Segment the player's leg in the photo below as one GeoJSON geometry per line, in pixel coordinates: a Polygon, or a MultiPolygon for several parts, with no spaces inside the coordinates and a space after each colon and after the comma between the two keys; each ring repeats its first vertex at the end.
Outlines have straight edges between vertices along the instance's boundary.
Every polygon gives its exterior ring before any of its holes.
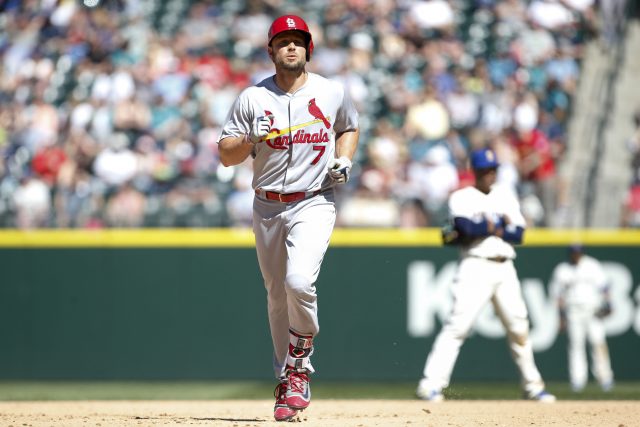
{"type": "Polygon", "coordinates": [[[315,336],[319,330],[317,310],[317,297],[315,283],[318,277],[323,259],[329,244],[336,217],[336,211],[332,193],[328,192],[322,195],[305,200],[299,203],[292,209],[287,212],[287,225],[286,248],[287,252],[285,286],[289,303],[289,315],[291,328],[299,334],[315,336]]]}
{"type": "Polygon", "coordinates": [[[496,314],[504,325],[507,334],[511,355],[520,373],[522,385],[526,398],[543,401],[552,401],[556,398],[545,391],[545,385],[535,363],[532,346],[529,334],[529,327],[528,312],[522,294],[519,280],[513,262],[509,261],[499,264],[501,281],[493,296],[492,301],[496,314]]]}
{"type": "Polygon", "coordinates": [[[614,379],[612,370],[604,325],[602,320],[594,316],[592,316],[588,323],[587,333],[591,349],[591,355],[593,364],[592,369],[594,376],[604,391],[610,391],[613,386],[614,379]]]}
{"type": "Polygon", "coordinates": [[[274,391],[275,402],[274,409],[274,417],[276,421],[287,421],[293,419],[299,412],[294,408],[290,408],[286,402],[286,394],[288,390],[288,381],[286,375],[286,363],[289,346],[289,322],[287,306],[287,297],[284,285],[286,260],[285,233],[286,228],[281,218],[282,206],[266,202],[256,198],[254,202],[254,208],[253,227],[255,236],[258,261],[262,273],[267,294],[269,323],[274,348],[273,359],[274,374],[278,379],[278,383],[274,391]]]}
{"type": "Polygon", "coordinates": [[[268,313],[271,334],[274,348],[273,363],[275,376],[280,379],[285,379],[285,368],[289,345],[289,319],[287,305],[287,296],[284,285],[286,260],[285,233],[286,228],[281,219],[282,206],[255,198],[254,203],[253,229],[255,234],[257,257],[267,293],[268,313]]]}
{"type": "Polygon", "coordinates": [[[336,215],[333,193],[311,198],[299,203],[286,212],[288,232],[286,240],[287,255],[285,285],[287,295],[290,326],[290,341],[287,361],[288,379],[288,388],[286,401],[289,406],[298,409],[304,409],[309,405],[311,397],[309,379],[309,374],[314,372],[310,358],[313,351],[313,339],[319,331],[317,297],[315,284],[334,226],[336,215]]]}
{"type": "Polygon", "coordinates": [[[454,300],[452,310],[446,322],[436,338],[426,361],[422,378],[416,391],[418,397],[427,400],[442,400],[441,390],[449,385],[450,378],[462,344],[466,338],[474,321],[493,293],[493,276],[489,268],[488,261],[477,258],[466,258],[460,263],[452,290],[454,300]]]}
{"type": "Polygon", "coordinates": [[[577,307],[570,307],[567,311],[568,358],[569,372],[569,377],[572,390],[577,391],[582,391],[586,385],[588,380],[588,365],[586,349],[586,344],[588,321],[587,314],[583,308],[577,307]]]}

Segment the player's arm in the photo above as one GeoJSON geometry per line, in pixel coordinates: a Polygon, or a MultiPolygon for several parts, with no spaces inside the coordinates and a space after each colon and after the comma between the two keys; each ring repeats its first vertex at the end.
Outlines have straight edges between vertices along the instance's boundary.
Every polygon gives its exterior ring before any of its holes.
{"type": "Polygon", "coordinates": [[[222,134],[218,142],[219,154],[221,162],[224,166],[233,166],[241,163],[255,150],[255,145],[263,141],[270,131],[273,124],[273,116],[270,112],[260,116],[256,116],[252,107],[249,93],[246,89],[239,96],[231,108],[226,122],[223,127],[222,134]]]}
{"type": "Polygon", "coordinates": [[[457,216],[453,219],[455,229],[463,236],[470,237],[485,237],[493,234],[494,224],[489,220],[485,218],[479,221],[475,221],[465,217],[457,216]]]}
{"type": "Polygon", "coordinates": [[[515,244],[520,244],[523,238],[524,228],[513,224],[504,224],[509,218],[503,217],[499,222],[494,222],[486,218],[476,221],[463,217],[454,217],[454,224],[455,228],[461,235],[472,238],[490,236],[494,235],[499,237],[508,242],[515,244]]]}
{"type": "Polygon", "coordinates": [[[329,175],[333,181],[339,184],[345,183],[349,180],[350,172],[352,165],[352,159],[357,149],[359,137],[359,129],[347,130],[336,135],[336,157],[329,162],[328,169],[329,175]]]}
{"type": "Polygon", "coordinates": [[[222,164],[227,167],[242,163],[251,153],[254,147],[254,145],[249,140],[247,135],[243,135],[238,137],[227,137],[219,141],[219,153],[222,164]]]}
{"type": "Polygon", "coordinates": [[[600,318],[604,318],[608,316],[612,313],[612,308],[610,294],[610,283],[601,264],[598,260],[593,259],[593,266],[591,276],[595,283],[600,293],[601,301],[600,307],[596,313],[596,316],[600,318]]]}
{"type": "Polygon", "coordinates": [[[349,179],[350,171],[352,167],[352,161],[358,146],[359,136],[358,113],[352,101],[342,85],[338,85],[339,92],[342,97],[342,104],[338,109],[336,115],[336,119],[334,123],[334,130],[336,131],[335,142],[335,158],[330,160],[328,166],[328,172],[331,179],[338,184],[346,183],[349,179]]]}
{"type": "Polygon", "coordinates": [[[563,264],[558,264],[552,273],[551,280],[549,286],[549,293],[552,299],[555,300],[558,311],[559,319],[559,323],[558,327],[560,331],[564,331],[566,328],[567,322],[565,301],[566,285],[565,281],[562,279],[564,268],[563,264]]]}
{"type": "Polygon", "coordinates": [[[347,131],[341,133],[336,136],[336,158],[346,157],[350,160],[353,160],[353,157],[357,149],[359,141],[359,129],[356,129],[347,131]]]}
{"type": "Polygon", "coordinates": [[[502,218],[501,222],[497,225],[493,234],[512,244],[521,244],[523,240],[524,232],[524,227],[512,223],[512,222],[508,216],[504,215],[502,218]]]}
{"type": "Polygon", "coordinates": [[[507,199],[506,208],[506,213],[500,216],[500,220],[496,226],[494,233],[495,235],[512,244],[520,244],[522,243],[526,226],[526,221],[520,210],[518,199],[510,192],[505,192],[503,196],[507,199]]]}
{"type": "Polygon", "coordinates": [[[456,243],[461,243],[470,241],[476,238],[489,236],[491,228],[490,222],[484,216],[480,219],[472,219],[475,215],[474,210],[467,194],[464,190],[452,193],[449,198],[448,203],[449,215],[451,227],[455,230],[456,234],[455,239],[456,243]]]}

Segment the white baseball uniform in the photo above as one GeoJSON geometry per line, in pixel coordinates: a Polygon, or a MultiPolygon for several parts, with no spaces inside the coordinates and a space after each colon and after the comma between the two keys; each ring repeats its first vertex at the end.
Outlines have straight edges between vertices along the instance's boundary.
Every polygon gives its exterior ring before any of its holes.
{"type": "Polygon", "coordinates": [[[556,266],[553,272],[550,287],[551,293],[556,299],[561,300],[566,313],[568,340],[568,353],[569,379],[574,390],[582,390],[588,382],[588,361],[585,347],[587,339],[590,345],[593,364],[592,369],[595,378],[603,388],[607,389],[613,384],[613,376],[603,321],[596,314],[604,302],[604,297],[608,284],[606,276],[599,261],[592,257],[583,254],[575,265],[568,262],[563,262],[556,266]]]}
{"type": "MultiPolygon", "coordinates": [[[[419,389],[440,391],[449,385],[451,375],[461,347],[481,309],[490,301],[506,330],[512,356],[520,372],[522,387],[529,397],[544,391],[544,383],[535,364],[529,333],[528,312],[521,292],[519,280],[513,262],[516,254],[512,245],[496,235],[485,235],[461,246],[460,254],[461,258],[452,290],[454,301],[452,312],[434,342],[433,347],[427,359],[419,389]]],[[[525,221],[520,211],[519,204],[511,190],[495,185],[487,195],[474,187],[467,187],[456,191],[449,197],[449,209],[450,219],[463,218],[476,222],[488,217],[495,223],[505,214],[514,226],[525,227],[525,221]]]]}
{"type": "MultiPolygon", "coordinates": [[[[286,93],[276,85],[273,76],[243,91],[234,104],[219,139],[248,134],[255,119],[261,116],[273,115],[271,131],[263,142],[256,144],[253,153],[253,186],[255,190],[253,223],[258,259],[268,296],[268,313],[274,349],[274,370],[277,378],[285,378],[285,367],[295,362],[288,353],[292,331],[306,337],[315,336],[319,330],[315,282],[334,227],[336,215],[332,180],[328,176],[328,166],[335,156],[335,135],[358,129],[358,114],[351,100],[341,84],[309,72],[306,83],[294,93],[286,93]]],[[[307,356],[298,367],[314,372],[307,356]]]]}

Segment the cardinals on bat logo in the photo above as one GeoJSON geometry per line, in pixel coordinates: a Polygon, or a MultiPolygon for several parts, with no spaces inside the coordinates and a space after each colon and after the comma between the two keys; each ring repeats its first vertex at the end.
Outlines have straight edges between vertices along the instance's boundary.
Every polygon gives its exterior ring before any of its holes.
{"type": "Polygon", "coordinates": [[[330,123],[322,112],[320,108],[317,106],[315,98],[313,98],[309,101],[308,106],[308,110],[311,115],[316,119],[322,120],[322,121],[327,129],[330,129],[331,126],[330,123]]]}
{"type": "Polygon", "coordinates": [[[269,147],[280,150],[286,150],[290,143],[297,144],[320,144],[329,142],[330,138],[330,134],[323,129],[315,132],[305,132],[304,128],[322,122],[327,129],[331,128],[330,117],[325,116],[317,105],[314,97],[308,103],[308,111],[313,116],[314,120],[290,126],[284,129],[279,129],[273,125],[275,121],[273,113],[264,109],[265,116],[270,116],[270,121],[272,126],[271,130],[264,140],[269,147]]]}

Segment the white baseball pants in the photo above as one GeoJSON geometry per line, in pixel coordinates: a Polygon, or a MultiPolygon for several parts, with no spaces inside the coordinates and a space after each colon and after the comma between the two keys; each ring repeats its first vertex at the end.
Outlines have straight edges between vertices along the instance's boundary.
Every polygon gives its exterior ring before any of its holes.
{"type": "Polygon", "coordinates": [[[569,378],[572,386],[576,389],[581,389],[585,387],[588,381],[588,364],[586,350],[587,338],[591,348],[592,370],[594,376],[601,386],[613,383],[613,375],[603,322],[595,316],[595,309],[591,307],[569,306],[567,312],[568,354],[569,378]]]}
{"type": "Polygon", "coordinates": [[[434,390],[441,390],[449,385],[451,375],[461,347],[482,308],[490,301],[506,330],[512,357],[516,364],[521,376],[521,386],[527,394],[536,394],[544,389],[544,383],[535,364],[529,333],[528,313],[521,293],[520,284],[513,262],[509,260],[501,263],[474,257],[466,257],[461,260],[452,290],[454,298],[454,302],[451,314],[436,339],[426,362],[423,374],[425,382],[434,390]]]}
{"type": "MultiPolygon", "coordinates": [[[[333,191],[325,191],[319,195],[294,203],[282,203],[275,201],[267,201],[256,196],[254,200],[253,223],[258,260],[267,293],[269,323],[274,348],[273,365],[276,378],[284,378],[290,339],[289,330],[308,336],[315,336],[319,332],[317,297],[315,284],[335,224],[336,214],[333,191]]],[[[313,373],[313,367],[309,364],[308,369],[313,373]]]]}

